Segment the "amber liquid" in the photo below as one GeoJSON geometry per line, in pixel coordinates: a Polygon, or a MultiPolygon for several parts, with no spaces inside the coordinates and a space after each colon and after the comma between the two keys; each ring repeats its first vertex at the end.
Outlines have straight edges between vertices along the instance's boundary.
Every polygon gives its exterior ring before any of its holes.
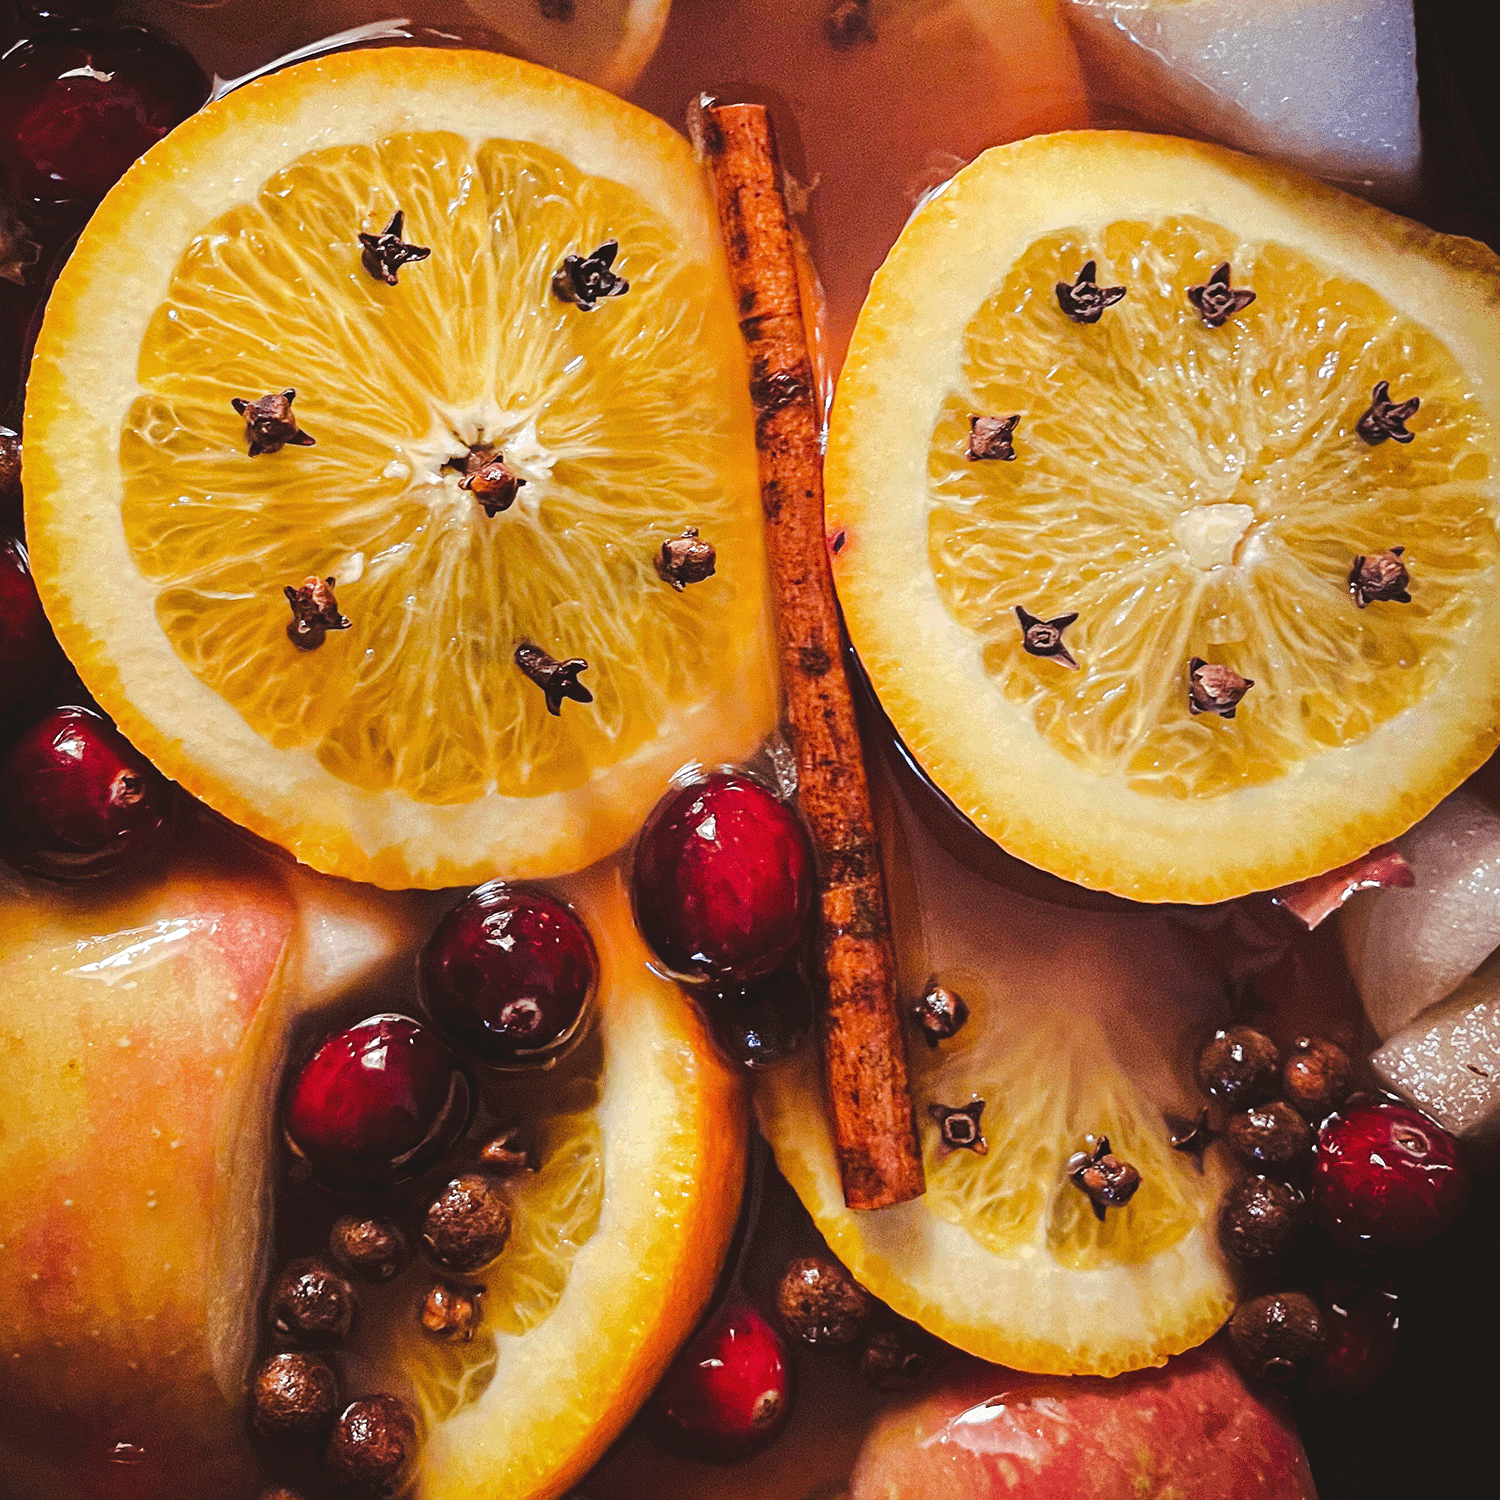
{"type": "MultiPolygon", "coordinates": [[[[987,146],[1031,133],[1119,118],[1109,101],[1089,98],[1073,65],[1039,32],[1007,38],[1007,48],[937,34],[916,51],[831,50],[820,36],[820,7],[787,0],[677,0],[664,44],[633,93],[637,102],[679,125],[688,101],[702,91],[771,104],[789,167],[809,192],[803,222],[827,294],[829,339],[836,358],[847,338],[871,275],[922,195],[987,146]],[[943,47],[966,49],[971,65],[955,69],[943,47]]],[[[1228,1012],[1232,992],[1277,1030],[1321,1029],[1356,1042],[1363,1019],[1329,934],[1301,938],[1265,903],[1185,918],[1090,895],[1011,861],[965,824],[907,763],[876,709],[867,718],[897,880],[911,882],[898,906],[925,916],[897,931],[906,986],[982,947],[990,964],[1023,966],[1045,949],[1133,948],[1139,961],[1176,968],[1175,990],[1202,1025],[1228,1012]],[[1246,992],[1244,973],[1280,954],[1246,992]],[[983,932],[968,919],[981,903],[992,913],[983,932]]],[[[1492,1468],[1472,1491],[1464,1488],[1494,1414],[1482,1400],[1494,1374],[1470,1378],[1468,1356],[1489,1362],[1500,1338],[1494,1283],[1500,1208],[1492,1182],[1483,1182],[1463,1227],[1435,1250],[1392,1268],[1403,1311],[1398,1364],[1357,1402],[1302,1402],[1297,1414],[1323,1498],[1495,1492],[1492,1468]]],[[[842,1492],[865,1428],[883,1404],[840,1359],[803,1359],[796,1415],[784,1440],[748,1465],[724,1470],[665,1455],[641,1423],[626,1434],[580,1490],[598,1499],[812,1500],[842,1492]]],[[[509,48],[461,4],[432,0],[397,7],[353,0],[126,0],[119,17],[147,22],[185,42],[212,75],[231,81],[336,34],[399,16],[387,40],[509,48]]],[[[1484,235],[1495,221],[1481,139],[1463,113],[1469,50],[1436,5],[1420,6],[1427,169],[1419,212],[1438,227],[1484,235]]],[[[771,1171],[741,1273],[748,1291],[763,1292],[785,1257],[809,1247],[813,1232],[791,1194],[771,1171]]],[[[327,1210],[310,1188],[287,1184],[278,1236],[283,1251],[310,1245],[308,1224],[327,1210]]]]}

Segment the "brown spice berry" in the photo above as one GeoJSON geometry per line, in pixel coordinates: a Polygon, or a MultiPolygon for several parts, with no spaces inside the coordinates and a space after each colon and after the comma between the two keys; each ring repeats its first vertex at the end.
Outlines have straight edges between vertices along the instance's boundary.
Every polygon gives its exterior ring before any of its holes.
{"type": "Polygon", "coordinates": [[[880,1392],[895,1392],[909,1389],[922,1379],[935,1364],[942,1347],[936,1338],[918,1325],[891,1314],[867,1339],[860,1353],[859,1370],[866,1382],[880,1392]]]}
{"type": "Polygon", "coordinates": [[[411,1253],[404,1234],[396,1224],[383,1218],[350,1214],[342,1216],[333,1225],[330,1236],[330,1252],[343,1268],[363,1281],[376,1284],[394,1280],[409,1262],[411,1253]]]}
{"type": "Polygon", "coordinates": [[[325,1456],[326,1473],[338,1491],[361,1500],[391,1500],[402,1490],[416,1451],[416,1422],[406,1403],[394,1395],[378,1394],[351,1403],[340,1416],[325,1456]]]}
{"type": "Polygon", "coordinates": [[[338,1406],[337,1378],[329,1364],[317,1355],[299,1351],[277,1354],[262,1363],[255,1372],[251,1388],[251,1421],[256,1432],[267,1440],[287,1442],[310,1442],[319,1439],[331,1425],[338,1406]]]}
{"type": "Polygon", "coordinates": [[[814,1347],[842,1347],[853,1343],[859,1336],[873,1311],[874,1298],[854,1281],[842,1264],[827,1256],[805,1256],[790,1261],[776,1289],[776,1311],[789,1332],[799,1340],[814,1347]]]}
{"type": "Polygon", "coordinates": [[[248,444],[248,453],[251,457],[278,453],[285,445],[314,446],[314,438],[301,429],[292,411],[292,404],[296,397],[296,389],[289,388],[281,392],[273,392],[254,400],[233,397],[230,403],[236,413],[244,419],[248,444]]]}
{"type": "Polygon", "coordinates": [[[1278,1100],[1253,1106],[1229,1118],[1223,1135],[1231,1150],[1247,1164],[1271,1169],[1284,1168],[1304,1158],[1312,1145],[1312,1129],[1290,1104],[1278,1100]]]}
{"type": "Polygon", "coordinates": [[[969,1018],[969,1007],[962,997],[951,990],[933,981],[919,999],[911,1005],[909,1013],[921,1031],[929,1048],[935,1049],[941,1041],[951,1038],[964,1026],[969,1018]]]}
{"type": "Polygon", "coordinates": [[[538,1167],[538,1156],[533,1132],[523,1124],[513,1124],[503,1128],[481,1147],[478,1153],[479,1162],[488,1170],[499,1175],[511,1175],[525,1171],[536,1171],[538,1167]]]}
{"type": "Polygon", "coordinates": [[[433,1285],[424,1298],[418,1312],[419,1321],[424,1330],[435,1337],[450,1342],[466,1342],[471,1340],[482,1319],[482,1287],[456,1287],[440,1282],[433,1285]]]}
{"type": "Polygon", "coordinates": [[[307,1348],[326,1349],[341,1343],[349,1332],[355,1310],[356,1300],[353,1286],[320,1258],[294,1260],[283,1271],[272,1288],[268,1310],[272,1327],[284,1341],[307,1348]]]}
{"type": "Polygon", "coordinates": [[[1218,1234],[1221,1247],[1228,1258],[1240,1265],[1257,1265],[1276,1260],[1289,1249],[1305,1217],[1306,1205],[1302,1195],[1286,1184],[1262,1175],[1252,1175],[1233,1184],[1225,1193],[1218,1217],[1218,1234]]]}
{"type": "Polygon", "coordinates": [[[503,1196],[489,1179],[475,1172],[452,1179],[427,1209],[420,1235],[431,1259],[444,1270],[470,1275],[490,1265],[503,1250],[511,1231],[511,1214],[503,1196]]]}
{"type": "Polygon", "coordinates": [[[1229,1324],[1230,1343],[1237,1360],[1251,1377],[1282,1384],[1307,1371],[1319,1357],[1327,1340],[1320,1311],[1313,1300],[1301,1292],[1283,1292],[1264,1295],[1239,1306],[1229,1324]]]}
{"type": "Polygon", "coordinates": [[[1275,1090],[1280,1059],[1274,1042],[1263,1033],[1249,1026],[1239,1025],[1217,1031],[1201,1051],[1197,1060],[1196,1077],[1205,1095],[1231,1109],[1237,1109],[1268,1099],[1275,1090]]]}
{"type": "Polygon", "coordinates": [[[1319,1121],[1348,1096],[1352,1080],[1352,1069],[1349,1056],[1343,1048],[1325,1038],[1301,1036],[1294,1040],[1283,1070],[1282,1083],[1284,1096],[1310,1120],[1319,1121]]]}

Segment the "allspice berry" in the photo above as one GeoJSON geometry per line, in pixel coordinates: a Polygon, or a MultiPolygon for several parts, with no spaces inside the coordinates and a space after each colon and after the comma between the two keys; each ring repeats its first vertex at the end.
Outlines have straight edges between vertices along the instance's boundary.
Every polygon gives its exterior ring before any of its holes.
{"type": "Polygon", "coordinates": [[[404,1234],[394,1222],[380,1217],[350,1214],[341,1216],[331,1228],[329,1249],[334,1259],[349,1273],[368,1283],[381,1284],[395,1279],[410,1261],[411,1252],[404,1234]]]}
{"type": "Polygon", "coordinates": [[[1229,1324],[1230,1344],[1238,1364],[1252,1377],[1282,1385],[1309,1370],[1319,1358],[1327,1341],[1321,1313],[1313,1300],[1301,1292],[1279,1292],[1256,1298],[1238,1307],[1229,1324]]]}
{"type": "Polygon", "coordinates": [[[935,982],[929,985],[923,994],[910,1008],[909,1014],[920,1030],[929,1048],[934,1049],[943,1041],[952,1038],[967,1022],[970,1014],[968,1005],[959,994],[935,982]]]}
{"type": "Polygon", "coordinates": [[[1307,1204],[1301,1194],[1286,1184],[1262,1175],[1253,1175],[1234,1183],[1225,1193],[1218,1217],[1218,1235],[1221,1248],[1229,1259],[1242,1266],[1261,1265],[1276,1260],[1288,1250],[1305,1218],[1307,1204]]]}
{"type": "Polygon", "coordinates": [[[1239,1025],[1217,1031],[1201,1051],[1197,1060],[1196,1075],[1200,1087],[1207,1096],[1230,1109],[1238,1109],[1270,1098],[1276,1088],[1280,1058],[1274,1042],[1263,1033],[1249,1026],[1239,1025]]]}
{"type": "Polygon", "coordinates": [[[416,1450],[416,1422],[406,1403],[394,1395],[377,1394],[351,1403],[340,1416],[325,1456],[325,1470],[336,1491],[355,1500],[394,1500],[405,1484],[416,1450]]]}
{"type": "Polygon", "coordinates": [[[418,1311],[419,1323],[428,1334],[447,1342],[470,1342],[482,1320],[482,1287],[456,1287],[439,1281],[427,1292],[418,1311]]]}
{"type": "Polygon", "coordinates": [[[942,1348],[939,1340],[918,1325],[892,1314],[880,1320],[880,1325],[871,1332],[860,1351],[859,1368],[862,1377],[874,1390],[890,1393],[910,1390],[932,1369],[942,1348]]]}
{"type": "Polygon", "coordinates": [[[254,1430],[266,1440],[295,1443],[311,1443],[321,1438],[331,1425],[338,1407],[338,1380],[329,1364],[316,1354],[298,1351],[277,1354],[264,1361],[256,1370],[251,1383],[251,1419],[254,1430]]]}
{"type": "Polygon", "coordinates": [[[1223,1136],[1233,1153],[1250,1166],[1258,1166],[1276,1175],[1306,1159],[1313,1140],[1313,1130],[1299,1112],[1286,1102],[1278,1101],[1255,1105],[1229,1118],[1223,1136]]]}
{"type": "Polygon", "coordinates": [[[503,1195],[487,1177],[472,1172],[452,1179],[425,1211],[421,1233],[422,1241],[433,1262],[442,1269],[461,1274],[474,1274],[491,1264],[505,1247],[511,1231],[511,1216],[503,1195]]]}
{"type": "Polygon", "coordinates": [[[325,1349],[335,1347],[347,1337],[352,1323],[356,1302],[353,1287],[328,1264],[316,1257],[289,1262],[272,1287],[268,1307],[271,1326],[284,1341],[304,1348],[325,1349]]]}
{"type": "Polygon", "coordinates": [[[1347,1051],[1325,1038],[1301,1036],[1294,1040],[1283,1069],[1282,1086],[1285,1098],[1310,1120],[1320,1121],[1347,1097],[1352,1083],[1352,1066],[1347,1051]]]}
{"type": "Polygon", "coordinates": [[[874,1300],[837,1261],[825,1256],[807,1256],[791,1260],[778,1284],[775,1299],[777,1313],[791,1335],[810,1346],[827,1348],[849,1346],[859,1337],[874,1307],[874,1300]]]}

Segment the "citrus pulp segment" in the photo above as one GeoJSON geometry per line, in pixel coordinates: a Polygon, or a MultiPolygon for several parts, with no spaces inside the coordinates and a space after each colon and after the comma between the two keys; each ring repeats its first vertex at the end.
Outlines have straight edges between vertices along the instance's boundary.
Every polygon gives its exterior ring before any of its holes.
{"type": "Polygon", "coordinates": [[[1500,410],[1500,261],[1476,243],[1444,238],[1322,186],[1216,148],[1160,137],[1096,131],[1041,137],[987,153],[918,211],[875,281],[835,398],[826,477],[830,533],[845,536],[833,565],[851,637],[896,728],[935,781],[972,820],[1011,851],[1065,878],[1144,900],[1211,901],[1290,881],[1341,863],[1409,826],[1490,752],[1500,707],[1496,433],[1500,410]],[[1384,382],[1392,406],[1419,397],[1408,431],[1371,443],[1357,430],[1384,382]],[[1357,597],[1349,581],[1359,558],[1406,569],[1410,596],[1357,597]],[[1212,326],[1189,295],[1227,265],[1228,284],[1256,297],[1212,326]],[[1247,678],[1239,704],[1189,702],[1197,662],[1247,678]],[[1064,292],[1092,264],[1093,286],[1125,291],[1088,322],[1068,315],[1064,292]],[[1063,635],[1027,637],[1028,621],[1063,635]]]}
{"type": "Polygon", "coordinates": [[[554,1071],[491,1080],[488,1102],[497,1113],[536,1122],[539,1169],[505,1181],[514,1223],[510,1240],[493,1267],[463,1282],[484,1287],[483,1324],[472,1343],[436,1343],[412,1318],[411,1287],[370,1291],[350,1352],[351,1367],[368,1387],[408,1393],[422,1417],[423,1443],[417,1493],[424,1500],[540,1500],[563,1493],[602,1454],[644,1400],[705,1307],[733,1230],[743,1179],[746,1120],[742,1085],[717,1056],[693,1006],[677,987],[651,972],[617,867],[611,862],[571,884],[569,890],[597,943],[601,967],[595,1027],[554,1071]]]}
{"type": "Polygon", "coordinates": [[[659,122],[590,87],[497,55],[399,49],[342,54],[287,70],[235,92],[188,122],[130,172],[93,219],[51,299],[28,391],[26,495],[35,569],[50,616],[86,683],[134,742],[197,796],[320,869],[385,885],[444,885],[574,870],[625,842],[680,765],[746,755],[774,720],[775,700],[753,432],[743,355],[711,207],[687,142],[659,122]],[[313,439],[252,456],[235,403],[295,389],[294,424],[313,439]],[[559,266],[615,241],[626,291],[586,306],[553,290],[559,266]],[[347,629],[327,629],[307,651],[290,639],[288,589],[331,578],[347,629]],[[653,565],[663,542],[693,526],[718,549],[714,576],[674,590],[653,565]],[[514,659],[526,642],[561,662],[581,658],[588,701],[553,701],[514,659]],[[360,234],[378,236],[400,211],[397,238],[431,252],[380,280],[362,260],[360,234]],[[459,481],[494,449],[521,484],[507,509],[482,505],[459,481]]]}

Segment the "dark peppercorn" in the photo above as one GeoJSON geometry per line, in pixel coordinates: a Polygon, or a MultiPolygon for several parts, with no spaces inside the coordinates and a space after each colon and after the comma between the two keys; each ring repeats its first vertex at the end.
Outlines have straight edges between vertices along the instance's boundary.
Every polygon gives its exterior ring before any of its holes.
{"type": "Polygon", "coordinates": [[[1253,1377],[1275,1383],[1285,1383],[1306,1372],[1318,1359],[1327,1341],[1323,1321],[1315,1301],[1301,1292],[1279,1292],[1258,1297],[1238,1307],[1229,1324],[1230,1343],[1238,1363],[1253,1377]]]}
{"type": "Polygon", "coordinates": [[[428,1291],[418,1311],[418,1318],[424,1330],[435,1338],[451,1342],[466,1342],[471,1340],[482,1319],[482,1288],[461,1288],[438,1282],[428,1291]]]}
{"type": "Polygon", "coordinates": [[[1268,1099],[1275,1090],[1280,1059],[1274,1042],[1263,1033],[1251,1027],[1239,1025],[1218,1031],[1200,1052],[1197,1062],[1197,1080],[1204,1093],[1227,1108],[1236,1109],[1268,1099]]]}
{"type": "Polygon", "coordinates": [[[1240,1265],[1264,1264],[1281,1256],[1290,1246],[1305,1217],[1307,1204],[1301,1194],[1289,1186],[1265,1176],[1255,1175],[1236,1182],[1225,1192],[1218,1218],[1218,1231],[1221,1247],[1228,1258],[1240,1265]]]}
{"type": "Polygon", "coordinates": [[[273,1286],[269,1302],[269,1315],[272,1327],[283,1340],[302,1347],[324,1349],[333,1347],[342,1342],[350,1330],[356,1303],[353,1286],[324,1261],[309,1257],[291,1262],[283,1271],[273,1286]]]}
{"type": "Polygon", "coordinates": [[[1249,1165],[1272,1169],[1283,1169],[1305,1158],[1312,1144],[1313,1134],[1310,1126],[1290,1104],[1279,1100],[1268,1103],[1255,1105],[1229,1118],[1223,1136],[1233,1153],[1249,1165]]]}
{"type": "Polygon", "coordinates": [[[837,1261],[823,1255],[795,1258],[787,1267],[776,1289],[776,1309],[787,1330],[803,1343],[818,1347],[842,1347],[853,1343],[863,1331],[874,1306],[874,1300],[837,1261]]]}
{"type": "Polygon", "coordinates": [[[299,1351],[277,1354],[263,1362],[253,1375],[251,1391],[251,1418],[254,1429],[264,1439],[305,1444],[321,1438],[332,1424],[338,1405],[337,1377],[331,1367],[318,1355],[299,1351]]]}
{"type": "Polygon", "coordinates": [[[881,1392],[896,1392],[910,1389],[926,1375],[936,1362],[943,1346],[936,1338],[918,1325],[892,1315],[881,1318],[881,1325],[868,1336],[860,1352],[859,1367],[861,1375],[870,1386],[881,1392]]]}
{"type": "Polygon", "coordinates": [[[351,1274],[366,1282],[377,1284],[394,1280],[409,1262],[411,1253],[404,1234],[396,1224],[384,1218],[345,1214],[334,1223],[330,1236],[330,1252],[338,1263],[351,1274]]]}
{"type": "Polygon", "coordinates": [[[935,1049],[941,1041],[949,1039],[963,1027],[969,1018],[969,1007],[962,997],[945,987],[934,982],[910,1008],[910,1015],[920,1029],[929,1048],[935,1049]]]}
{"type": "Polygon", "coordinates": [[[1283,1070],[1282,1084],[1285,1098],[1310,1120],[1319,1121],[1348,1096],[1352,1080],[1352,1068],[1349,1056],[1343,1048],[1325,1038],[1302,1036],[1294,1040],[1283,1070]]]}
{"type": "Polygon", "coordinates": [[[424,1214],[421,1238],[431,1259],[442,1269],[463,1274],[476,1273],[492,1263],[505,1247],[511,1231],[511,1215],[503,1196],[488,1178],[471,1172],[451,1180],[424,1214]]]}
{"type": "Polygon", "coordinates": [[[378,1394],[351,1403],[341,1414],[325,1456],[326,1473],[338,1492],[361,1500],[392,1500],[403,1488],[416,1448],[416,1422],[406,1403],[394,1395],[378,1394]]]}

